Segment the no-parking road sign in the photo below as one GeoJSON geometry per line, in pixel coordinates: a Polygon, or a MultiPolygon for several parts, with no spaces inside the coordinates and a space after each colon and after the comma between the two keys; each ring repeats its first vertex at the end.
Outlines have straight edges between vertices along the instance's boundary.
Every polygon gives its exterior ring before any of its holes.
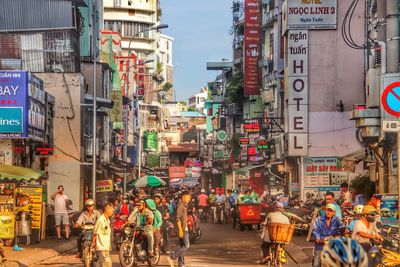
{"type": "Polygon", "coordinates": [[[391,115],[396,117],[400,117],[400,82],[394,82],[390,84],[384,89],[384,90],[381,97],[381,102],[383,107],[385,111],[391,115]]]}

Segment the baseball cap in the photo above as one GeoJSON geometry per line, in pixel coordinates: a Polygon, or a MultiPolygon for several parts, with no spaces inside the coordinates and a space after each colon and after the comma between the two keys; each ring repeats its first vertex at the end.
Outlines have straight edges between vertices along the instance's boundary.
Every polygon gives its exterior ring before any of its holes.
{"type": "Polygon", "coordinates": [[[284,204],[280,202],[276,202],[275,205],[276,208],[282,208],[283,209],[284,208],[284,204]]]}
{"type": "Polygon", "coordinates": [[[331,209],[332,211],[336,211],[336,208],[334,204],[329,203],[329,204],[326,205],[326,209],[331,209]]]}

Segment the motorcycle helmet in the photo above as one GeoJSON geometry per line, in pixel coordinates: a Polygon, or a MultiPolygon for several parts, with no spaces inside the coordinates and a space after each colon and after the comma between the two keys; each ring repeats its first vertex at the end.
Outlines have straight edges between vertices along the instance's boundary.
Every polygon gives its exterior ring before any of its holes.
{"type": "Polygon", "coordinates": [[[94,206],[95,205],[94,200],[90,199],[87,199],[85,202],[85,206],[94,206]]]}
{"type": "Polygon", "coordinates": [[[355,206],[354,207],[354,213],[358,215],[361,215],[362,213],[362,211],[364,207],[363,205],[357,205],[355,206]]]}
{"type": "Polygon", "coordinates": [[[162,194],[158,193],[157,192],[154,196],[154,198],[157,198],[162,199],[162,194]]]}
{"type": "Polygon", "coordinates": [[[365,205],[362,210],[362,214],[364,215],[369,214],[376,214],[374,215],[378,214],[378,211],[371,205],[365,205]]]}
{"type": "Polygon", "coordinates": [[[202,194],[206,193],[205,189],[201,189],[201,193],[204,193],[202,194]]]}
{"type": "Polygon", "coordinates": [[[211,191],[211,194],[215,194],[215,190],[213,188],[211,191]]]}
{"type": "Polygon", "coordinates": [[[339,266],[346,267],[368,267],[368,257],[366,253],[359,243],[355,240],[343,237],[330,240],[328,244],[324,246],[321,255],[321,267],[335,267],[339,266]]]}

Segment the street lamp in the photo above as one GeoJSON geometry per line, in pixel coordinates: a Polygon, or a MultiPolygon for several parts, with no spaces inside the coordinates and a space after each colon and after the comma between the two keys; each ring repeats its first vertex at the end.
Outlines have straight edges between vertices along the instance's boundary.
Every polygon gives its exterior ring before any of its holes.
{"type": "MultiPolygon", "coordinates": [[[[129,57],[131,53],[131,44],[134,38],[138,36],[142,33],[150,31],[155,30],[157,31],[161,29],[168,28],[168,24],[159,24],[159,25],[137,32],[131,39],[128,45],[128,63],[129,61],[129,57]]],[[[128,113],[126,109],[124,119],[124,138],[123,159],[125,163],[127,160],[127,150],[128,120],[128,113]]],[[[141,144],[140,129],[139,131],[139,152],[138,150],[139,158],[139,172],[138,176],[140,176],[141,161],[140,157],[141,151],[141,144]]],[[[124,178],[123,189],[125,193],[127,190],[127,174],[125,170],[124,174],[124,178]]],[[[142,62],[137,63],[136,65],[144,65],[148,63],[154,62],[154,59],[150,59],[142,62]]],[[[134,66],[135,64],[128,68],[127,79],[125,80],[129,81],[130,68],[134,66]]],[[[127,87],[125,83],[125,93],[128,94],[128,85],[127,87]]],[[[139,110],[138,113],[139,115],[139,110]]]]}

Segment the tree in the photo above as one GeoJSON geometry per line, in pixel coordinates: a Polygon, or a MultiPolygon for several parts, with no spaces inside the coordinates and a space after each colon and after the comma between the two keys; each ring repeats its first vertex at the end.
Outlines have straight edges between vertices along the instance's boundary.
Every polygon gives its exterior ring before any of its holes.
{"type": "Polygon", "coordinates": [[[168,91],[173,87],[173,84],[169,82],[168,82],[164,83],[164,84],[162,88],[162,90],[167,92],[168,91]]]}
{"type": "Polygon", "coordinates": [[[233,75],[231,79],[228,83],[226,90],[226,96],[229,103],[241,103],[243,99],[244,95],[244,81],[243,74],[242,72],[238,72],[233,75]]]}
{"type": "Polygon", "coordinates": [[[362,176],[358,176],[354,178],[351,182],[351,187],[353,191],[356,195],[362,194],[363,195],[365,200],[368,201],[375,192],[375,183],[370,180],[369,176],[364,175],[362,176]]]}

